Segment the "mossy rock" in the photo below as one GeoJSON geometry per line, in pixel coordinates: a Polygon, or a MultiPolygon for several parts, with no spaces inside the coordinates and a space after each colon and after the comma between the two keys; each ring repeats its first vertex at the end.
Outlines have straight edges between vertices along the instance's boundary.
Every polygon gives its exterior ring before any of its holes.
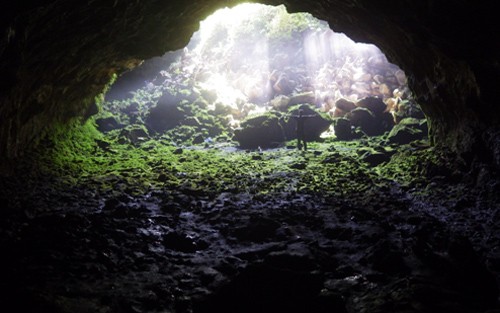
{"type": "Polygon", "coordinates": [[[167,93],[162,96],[159,100],[156,106],[152,107],[149,111],[146,118],[146,123],[147,127],[158,133],[162,133],[179,125],[181,121],[185,118],[186,114],[183,110],[180,109],[177,97],[171,95],[167,93]]]}
{"type": "Polygon", "coordinates": [[[280,115],[272,112],[268,112],[263,114],[262,114],[245,119],[241,124],[241,128],[236,130],[235,129],[234,140],[238,141],[241,148],[248,149],[254,149],[259,147],[264,148],[268,148],[275,147],[286,140],[285,134],[280,119],[280,115]]]}
{"type": "Polygon", "coordinates": [[[419,129],[420,125],[410,125],[401,123],[396,125],[395,125],[391,131],[388,135],[387,139],[390,143],[403,144],[407,144],[413,141],[424,139],[426,137],[426,133],[419,129]]]}
{"type": "Polygon", "coordinates": [[[293,118],[299,115],[298,114],[299,109],[303,110],[303,115],[307,117],[304,122],[304,128],[305,140],[310,141],[316,141],[320,140],[320,135],[328,129],[332,123],[332,120],[325,114],[320,113],[315,110],[312,106],[305,104],[297,105],[289,108],[287,116],[287,119],[283,121],[283,126],[287,140],[292,140],[297,138],[296,128],[297,124],[297,118],[293,118]]]}
{"type": "Polygon", "coordinates": [[[135,144],[149,140],[149,136],[148,132],[145,127],[137,125],[135,125],[127,127],[120,132],[120,136],[119,141],[122,142],[129,142],[133,144],[135,144]]]}
{"type": "Polygon", "coordinates": [[[333,123],[334,127],[335,136],[340,140],[352,140],[358,138],[358,137],[353,131],[353,126],[350,121],[346,118],[336,118],[333,123]]]}
{"type": "Polygon", "coordinates": [[[386,105],[382,100],[382,99],[375,97],[366,97],[364,98],[359,100],[356,104],[356,106],[361,108],[365,108],[369,110],[376,116],[380,116],[386,109],[386,105]]]}
{"type": "Polygon", "coordinates": [[[112,116],[107,116],[109,117],[97,118],[95,121],[98,130],[102,132],[108,132],[117,129],[123,128],[125,126],[119,122],[116,117],[112,116]]]}

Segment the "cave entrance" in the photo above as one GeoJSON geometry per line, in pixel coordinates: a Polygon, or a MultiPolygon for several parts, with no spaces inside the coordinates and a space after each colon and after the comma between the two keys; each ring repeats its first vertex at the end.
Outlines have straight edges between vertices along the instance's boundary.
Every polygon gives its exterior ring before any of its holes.
{"type": "Polygon", "coordinates": [[[297,112],[301,109],[315,120],[307,122],[306,141],[316,141],[328,138],[335,140],[352,140],[364,137],[389,136],[389,142],[404,143],[424,137],[427,133],[425,118],[408,89],[406,74],[397,66],[390,63],[382,52],[374,45],[354,42],[342,33],[335,33],[326,22],[317,19],[307,13],[288,14],[284,5],[270,6],[258,4],[243,4],[230,8],[225,8],[217,11],[200,23],[200,29],[185,48],[145,62],[136,69],[120,77],[107,94],[103,107],[104,116],[97,118],[100,131],[108,132],[118,129],[126,136],[120,140],[138,140],[149,136],[167,138],[178,145],[191,145],[232,142],[238,147],[249,149],[278,147],[297,138],[295,129],[297,112]],[[397,124],[400,129],[398,134],[393,129],[397,124]]]}

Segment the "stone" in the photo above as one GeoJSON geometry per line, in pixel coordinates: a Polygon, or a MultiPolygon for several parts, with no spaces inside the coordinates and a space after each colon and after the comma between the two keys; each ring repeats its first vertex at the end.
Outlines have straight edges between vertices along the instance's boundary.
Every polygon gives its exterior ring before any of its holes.
{"type": "Polygon", "coordinates": [[[407,144],[413,141],[420,140],[424,139],[428,133],[423,131],[426,130],[426,122],[422,122],[416,119],[411,118],[407,118],[402,120],[399,124],[395,125],[388,135],[387,140],[391,143],[403,144],[407,144]]]}
{"type": "Polygon", "coordinates": [[[163,239],[163,244],[167,250],[168,249],[188,253],[193,253],[197,251],[202,250],[206,248],[206,244],[202,241],[196,240],[184,234],[176,232],[171,232],[173,233],[166,234],[163,239]]]}
{"type": "Polygon", "coordinates": [[[341,98],[335,102],[335,107],[341,110],[346,113],[347,113],[355,109],[356,108],[356,104],[355,103],[344,98],[341,98]]]}
{"type": "Polygon", "coordinates": [[[245,225],[234,227],[231,232],[238,240],[250,242],[262,242],[276,235],[276,230],[280,227],[279,223],[273,220],[267,218],[261,217],[252,217],[245,225]]]}
{"type": "Polygon", "coordinates": [[[369,110],[376,116],[380,116],[386,109],[386,104],[380,98],[376,97],[366,97],[356,102],[356,106],[361,108],[365,108],[369,110]]]}
{"type": "Polygon", "coordinates": [[[355,133],[353,132],[352,128],[353,126],[350,121],[346,118],[336,118],[333,123],[334,127],[335,136],[340,140],[351,140],[356,138],[357,137],[355,133]]]}
{"type": "Polygon", "coordinates": [[[116,118],[112,116],[109,117],[101,118],[96,119],[97,129],[102,132],[108,132],[112,130],[123,128],[125,126],[122,124],[120,124],[116,118]]]}
{"type": "Polygon", "coordinates": [[[185,117],[186,113],[179,108],[179,102],[177,98],[167,93],[159,99],[157,105],[152,107],[147,114],[145,122],[148,128],[158,133],[160,133],[178,126],[185,117]]]}
{"type": "Polygon", "coordinates": [[[135,144],[145,141],[149,139],[149,135],[146,129],[142,127],[138,126],[132,126],[122,130],[120,133],[120,137],[122,137],[129,141],[130,143],[135,144]]]}
{"type": "Polygon", "coordinates": [[[377,119],[375,115],[368,108],[359,107],[351,111],[346,116],[354,127],[359,127],[366,135],[371,136],[381,135],[384,131],[379,119],[377,119]]]}
{"type": "Polygon", "coordinates": [[[183,153],[185,151],[181,148],[178,148],[174,150],[173,153],[174,154],[179,155],[183,153]]]}
{"type": "Polygon", "coordinates": [[[205,139],[203,135],[199,134],[197,135],[193,138],[192,143],[196,145],[196,144],[200,144],[205,142],[205,139]]]}
{"type": "Polygon", "coordinates": [[[270,103],[272,107],[276,110],[281,111],[286,111],[288,108],[290,102],[290,98],[287,96],[283,95],[279,95],[271,100],[270,103]]]}
{"type": "Polygon", "coordinates": [[[241,123],[241,128],[235,130],[234,136],[234,140],[238,141],[241,148],[245,149],[268,148],[275,147],[280,143],[286,140],[285,134],[280,119],[279,114],[274,114],[271,112],[266,113],[248,118],[241,123]]]}
{"type": "Polygon", "coordinates": [[[403,257],[403,253],[395,246],[387,240],[382,240],[366,250],[366,255],[361,259],[361,263],[370,265],[373,269],[387,274],[405,274],[409,273],[410,269],[406,263],[403,257]]]}
{"type": "Polygon", "coordinates": [[[373,152],[367,152],[361,156],[361,159],[368,164],[373,167],[381,164],[390,160],[390,156],[384,153],[375,151],[373,152]]]}
{"type": "Polygon", "coordinates": [[[316,101],[315,93],[311,92],[303,92],[305,93],[301,93],[291,96],[288,105],[290,107],[299,104],[306,104],[315,105],[316,101]]]}
{"type": "MultiPolygon", "coordinates": [[[[193,308],[193,313],[199,313],[218,312],[222,313],[237,312],[243,313],[258,312],[287,312],[292,313],[307,312],[311,312],[310,309],[318,305],[317,301],[323,286],[323,278],[319,274],[300,271],[296,271],[278,268],[268,264],[264,263],[248,266],[226,285],[221,286],[213,296],[194,303],[193,308]]],[[[345,310],[339,310],[338,312],[345,312],[345,310]]],[[[317,312],[328,312],[326,311],[314,311],[317,312]]]]}
{"type": "Polygon", "coordinates": [[[321,114],[319,113],[309,105],[303,105],[290,108],[288,112],[288,119],[283,126],[287,140],[297,139],[296,128],[297,119],[292,117],[298,115],[298,110],[301,109],[303,110],[303,115],[310,116],[304,122],[304,126],[305,140],[309,142],[312,141],[316,141],[320,140],[321,134],[326,131],[330,127],[332,123],[331,119],[327,118],[325,114],[321,114]]]}

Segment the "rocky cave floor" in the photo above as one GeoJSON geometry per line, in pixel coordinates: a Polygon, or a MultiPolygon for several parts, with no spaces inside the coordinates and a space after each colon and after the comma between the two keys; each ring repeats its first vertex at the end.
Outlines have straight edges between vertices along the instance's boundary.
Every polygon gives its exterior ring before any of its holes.
{"type": "Polygon", "coordinates": [[[500,276],[500,205],[498,175],[485,167],[460,168],[422,141],[400,146],[384,147],[383,151],[393,157],[380,164],[369,164],[366,151],[377,148],[378,143],[361,139],[349,142],[331,141],[311,144],[308,152],[294,150],[293,144],[272,150],[244,151],[227,144],[181,148],[143,143],[120,150],[98,148],[90,158],[98,167],[95,172],[72,174],[61,169],[58,176],[48,175],[39,168],[37,175],[26,169],[10,177],[2,177],[0,185],[1,216],[0,241],[2,265],[0,269],[0,300],[2,312],[395,312],[500,312],[498,301],[498,283],[500,276]],[[133,166],[125,161],[139,154],[133,166]]]}

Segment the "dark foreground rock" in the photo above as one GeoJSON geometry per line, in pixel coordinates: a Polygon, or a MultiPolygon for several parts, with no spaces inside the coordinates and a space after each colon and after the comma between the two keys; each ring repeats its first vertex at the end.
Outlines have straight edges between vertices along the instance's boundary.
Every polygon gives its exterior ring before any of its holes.
{"type": "MultiPolygon", "coordinates": [[[[113,162],[123,161],[147,146],[147,142],[122,151],[112,145],[113,152],[97,152],[95,159],[103,169],[92,175],[84,173],[77,178],[43,176],[34,181],[27,176],[0,180],[0,249],[4,252],[0,269],[0,306],[8,312],[166,312],[189,313],[222,312],[395,312],[399,313],[436,312],[482,313],[498,311],[498,279],[500,275],[500,258],[497,247],[500,241],[500,208],[494,179],[483,176],[476,187],[443,179],[443,171],[436,172],[432,164],[425,164],[426,171],[419,176],[404,162],[401,171],[392,176],[386,173],[397,166],[398,154],[388,148],[375,145],[360,147],[358,142],[317,143],[323,153],[300,154],[293,150],[279,149],[257,153],[211,149],[172,148],[167,150],[148,149],[132,166],[113,167],[113,162]],[[369,155],[392,155],[391,161],[370,160],[369,155]],[[395,178],[405,174],[412,178],[395,178]]],[[[408,160],[417,153],[416,147],[405,146],[409,154],[408,160]]]]}
{"type": "Polygon", "coordinates": [[[245,149],[254,149],[259,147],[264,148],[277,147],[278,145],[286,140],[285,134],[281,120],[281,114],[280,114],[270,112],[265,114],[248,118],[241,123],[241,129],[235,130],[234,140],[238,141],[241,147],[245,149]]]}

